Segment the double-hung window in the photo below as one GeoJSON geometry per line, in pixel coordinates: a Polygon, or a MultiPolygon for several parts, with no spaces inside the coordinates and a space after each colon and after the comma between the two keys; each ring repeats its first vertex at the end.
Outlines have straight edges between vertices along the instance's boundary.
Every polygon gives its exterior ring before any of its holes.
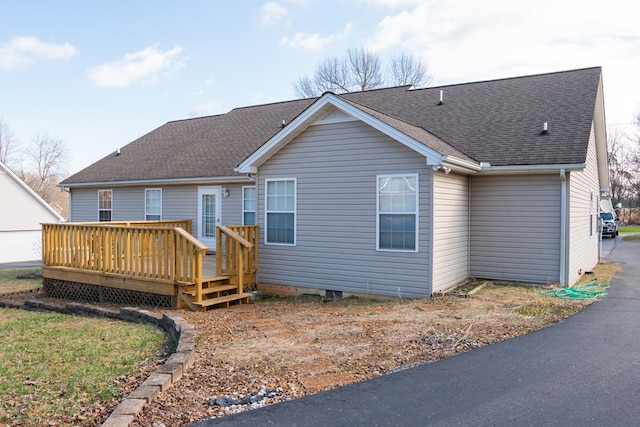
{"type": "Polygon", "coordinates": [[[290,178],[286,179],[265,179],[266,195],[265,212],[266,210],[265,239],[267,244],[295,245],[296,241],[295,231],[296,227],[296,182],[295,178],[290,178]]]}
{"type": "Polygon", "coordinates": [[[162,218],[162,189],[145,189],[145,220],[150,221],[160,221],[162,218]]]}
{"type": "Polygon", "coordinates": [[[418,174],[409,175],[378,175],[377,180],[377,249],[395,251],[417,251],[418,197],[418,174]]]}
{"type": "Polygon", "coordinates": [[[101,222],[108,222],[112,221],[112,190],[98,190],[98,220],[101,222]]]}
{"type": "Polygon", "coordinates": [[[256,225],[256,187],[252,186],[253,187],[243,187],[242,212],[243,210],[243,225],[256,225]]]}

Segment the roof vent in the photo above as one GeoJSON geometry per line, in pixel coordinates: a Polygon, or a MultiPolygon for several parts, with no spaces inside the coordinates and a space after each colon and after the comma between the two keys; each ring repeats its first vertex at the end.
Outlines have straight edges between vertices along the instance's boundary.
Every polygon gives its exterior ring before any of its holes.
{"type": "Polygon", "coordinates": [[[541,135],[549,134],[548,133],[548,122],[544,122],[543,125],[543,129],[541,133],[541,135]]]}
{"type": "Polygon", "coordinates": [[[281,128],[284,128],[286,125],[286,121],[283,119],[282,121],[281,128]]]}
{"type": "Polygon", "coordinates": [[[116,154],[116,156],[119,156],[121,154],[121,150],[122,149],[118,148],[116,154]]]}
{"type": "Polygon", "coordinates": [[[442,105],[444,104],[443,99],[444,95],[444,91],[442,90],[440,90],[440,97],[439,101],[437,105],[442,105]]]}

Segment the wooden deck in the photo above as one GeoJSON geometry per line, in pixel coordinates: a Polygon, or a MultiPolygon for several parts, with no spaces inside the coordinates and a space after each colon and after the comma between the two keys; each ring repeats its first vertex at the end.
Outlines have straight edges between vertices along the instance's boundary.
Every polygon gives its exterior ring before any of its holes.
{"type": "Polygon", "coordinates": [[[218,227],[216,252],[215,256],[207,255],[208,248],[186,231],[191,229],[191,221],[160,221],[152,222],[43,224],[43,280],[45,291],[55,296],[73,297],[76,293],[80,299],[98,299],[103,302],[125,303],[130,300],[130,305],[168,305],[175,308],[188,307],[193,310],[204,310],[237,302],[248,302],[250,293],[245,292],[246,285],[255,283],[257,267],[257,226],[232,226],[218,227]]]}

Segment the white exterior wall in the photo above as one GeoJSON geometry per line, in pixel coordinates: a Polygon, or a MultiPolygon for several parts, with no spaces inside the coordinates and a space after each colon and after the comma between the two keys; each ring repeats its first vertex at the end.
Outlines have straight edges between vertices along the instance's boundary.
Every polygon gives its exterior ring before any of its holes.
{"type": "Polygon", "coordinates": [[[569,176],[569,193],[570,197],[569,214],[569,231],[570,240],[568,270],[568,285],[573,285],[585,271],[589,271],[597,264],[599,257],[599,231],[597,227],[597,219],[599,215],[599,184],[595,137],[594,131],[592,126],[587,155],[586,167],[584,171],[578,172],[571,172],[569,176]]]}
{"type": "Polygon", "coordinates": [[[433,291],[446,290],[465,280],[469,277],[469,188],[467,176],[454,174],[446,174],[439,172],[434,174],[433,233],[434,237],[433,248],[433,291]]]}
{"type": "Polygon", "coordinates": [[[31,261],[41,259],[41,223],[58,223],[61,219],[45,203],[12,173],[7,171],[3,165],[0,169],[0,263],[31,261]]]}
{"type": "Polygon", "coordinates": [[[471,177],[471,227],[470,250],[470,273],[471,277],[534,283],[558,283],[560,271],[560,224],[561,184],[560,175],[548,175],[476,176],[471,177]]]}
{"type": "Polygon", "coordinates": [[[34,230],[12,231],[0,231],[0,264],[4,263],[21,262],[41,260],[42,256],[42,235],[41,228],[34,230]]]}
{"type": "Polygon", "coordinates": [[[260,263],[257,281],[264,283],[319,289],[409,297],[422,297],[431,295],[430,273],[430,207],[432,170],[426,166],[425,158],[408,148],[360,122],[350,121],[311,126],[262,165],[258,171],[258,223],[260,227],[260,263]],[[419,174],[419,252],[393,252],[376,250],[376,176],[382,174],[419,174]],[[264,245],[265,215],[265,179],[295,178],[297,183],[297,215],[296,246],[264,245]]]}

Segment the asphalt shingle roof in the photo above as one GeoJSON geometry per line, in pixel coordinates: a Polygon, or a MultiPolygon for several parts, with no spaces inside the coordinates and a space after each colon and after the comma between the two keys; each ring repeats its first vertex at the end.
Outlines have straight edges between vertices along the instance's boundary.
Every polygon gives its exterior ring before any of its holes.
{"type": "MultiPolygon", "coordinates": [[[[600,66],[586,69],[412,90],[405,86],[346,94],[340,96],[366,112],[443,154],[478,162],[490,162],[493,166],[585,163],[601,70],[600,66]],[[549,133],[541,134],[543,122],[548,122],[549,133]],[[445,101],[439,106],[440,91],[445,101]]],[[[169,122],[123,147],[119,155],[109,155],[63,181],[62,185],[103,182],[238,176],[233,168],[279,131],[283,120],[288,123],[312,104],[317,99],[304,99],[235,109],[221,115],[169,122]]]]}

